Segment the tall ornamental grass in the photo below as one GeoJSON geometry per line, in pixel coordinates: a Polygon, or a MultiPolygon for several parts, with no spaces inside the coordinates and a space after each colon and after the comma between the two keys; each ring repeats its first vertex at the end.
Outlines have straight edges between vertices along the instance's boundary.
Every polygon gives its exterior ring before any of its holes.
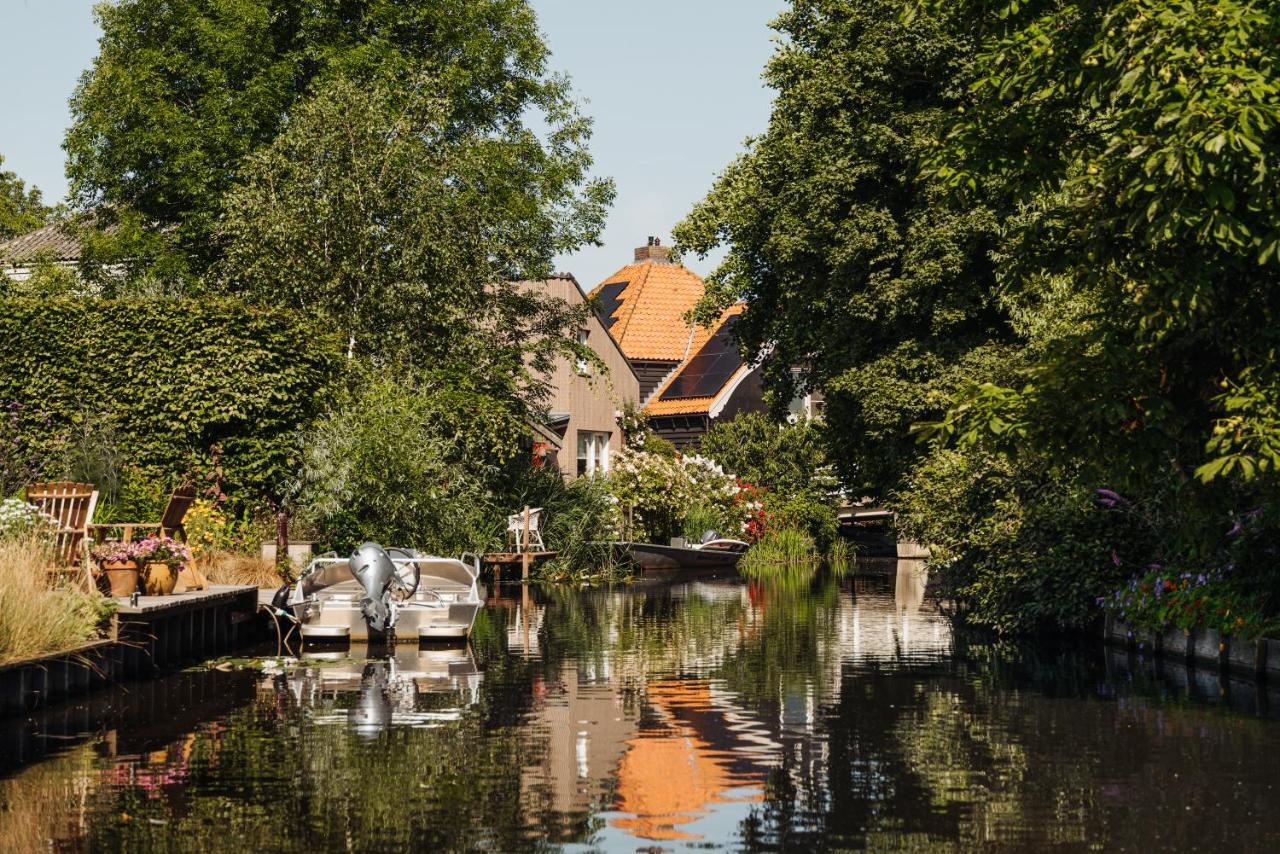
{"type": "Polygon", "coordinates": [[[52,550],[38,535],[0,539],[0,663],[74,648],[97,637],[100,623],[106,612],[105,600],[100,596],[57,584],[53,572],[56,566],[52,550]]]}

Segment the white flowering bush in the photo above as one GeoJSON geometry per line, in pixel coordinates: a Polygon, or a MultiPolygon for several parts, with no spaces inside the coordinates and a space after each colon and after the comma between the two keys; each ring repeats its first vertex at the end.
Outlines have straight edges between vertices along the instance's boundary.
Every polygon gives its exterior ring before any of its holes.
{"type": "Polygon", "coordinates": [[[739,490],[736,479],[711,460],[697,455],[670,457],[641,450],[625,449],[615,456],[608,478],[608,488],[619,509],[623,530],[630,539],[663,542],[682,533],[685,519],[696,515],[700,525],[715,528],[726,534],[739,536],[743,524],[735,499],[739,490]]]}
{"type": "Polygon", "coordinates": [[[57,521],[28,502],[14,498],[0,500],[0,541],[20,539],[44,531],[56,529],[57,521]]]}

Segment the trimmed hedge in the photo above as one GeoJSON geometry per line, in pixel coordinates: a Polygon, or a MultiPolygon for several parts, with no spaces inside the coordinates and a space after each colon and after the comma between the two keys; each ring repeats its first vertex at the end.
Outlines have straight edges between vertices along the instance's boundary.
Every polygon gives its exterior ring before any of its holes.
{"type": "Polygon", "coordinates": [[[217,460],[228,490],[249,501],[276,494],[283,483],[297,472],[299,430],[311,422],[343,364],[341,343],[295,313],[223,300],[171,300],[121,301],[0,298],[0,407],[18,402],[27,416],[20,420],[23,442],[43,455],[49,469],[60,465],[60,450],[86,420],[112,414],[124,459],[154,475],[171,477],[210,471],[217,460]]]}

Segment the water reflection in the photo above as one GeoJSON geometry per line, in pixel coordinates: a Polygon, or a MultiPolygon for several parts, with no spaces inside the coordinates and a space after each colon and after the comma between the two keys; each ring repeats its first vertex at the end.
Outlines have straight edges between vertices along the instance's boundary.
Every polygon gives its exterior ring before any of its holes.
{"type": "Polygon", "coordinates": [[[423,649],[403,644],[389,651],[356,644],[344,652],[304,652],[298,662],[269,661],[264,668],[263,689],[271,693],[277,707],[290,706],[304,711],[310,723],[342,725],[368,739],[393,726],[432,727],[460,719],[465,708],[478,702],[481,675],[469,647],[423,649]]]}
{"type": "Polygon", "coordinates": [[[1225,706],[1267,711],[1268,689],[1095,650],[1018,649],[956,636],[940,614],[918,561],[886,562],[841,579],[819,574],[780,585],[717,579],[586,591],[505,589],[480,616],[470,647],[308,654],[300,660],[269,660],[256,672],[189,672],[0,730],[28,756],[39,743],[48,758],[23,765],[0,782],[0,850],[331,850],[525,850],[547,844],[572,850],[824,849],[921,850],[987,847],[1033,851],[1047,847],[1166,850],[1201,848],[1273,850],[1278,840],[1268,815],[1280,772],[1268,758],[1280,745],[1276,723],[1225,706]]]}

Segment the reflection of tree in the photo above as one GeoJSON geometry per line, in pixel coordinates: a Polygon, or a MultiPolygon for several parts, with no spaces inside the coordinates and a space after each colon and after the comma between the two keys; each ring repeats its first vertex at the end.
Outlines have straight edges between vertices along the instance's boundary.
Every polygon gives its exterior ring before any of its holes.
{"type": "Polygon", "coordinates": [[[743,627],[740,644],[728,653],[716,672],[730,691],[740,696],[746,706],[774,705],[789,697],[809,698],[825,694],[831,680],[838,678],[840,651],[835,639],[839,615],[840,585],[833,576],[811,576],[800,583],[751,582],[749,589],[753,608],[743,627]]]}

